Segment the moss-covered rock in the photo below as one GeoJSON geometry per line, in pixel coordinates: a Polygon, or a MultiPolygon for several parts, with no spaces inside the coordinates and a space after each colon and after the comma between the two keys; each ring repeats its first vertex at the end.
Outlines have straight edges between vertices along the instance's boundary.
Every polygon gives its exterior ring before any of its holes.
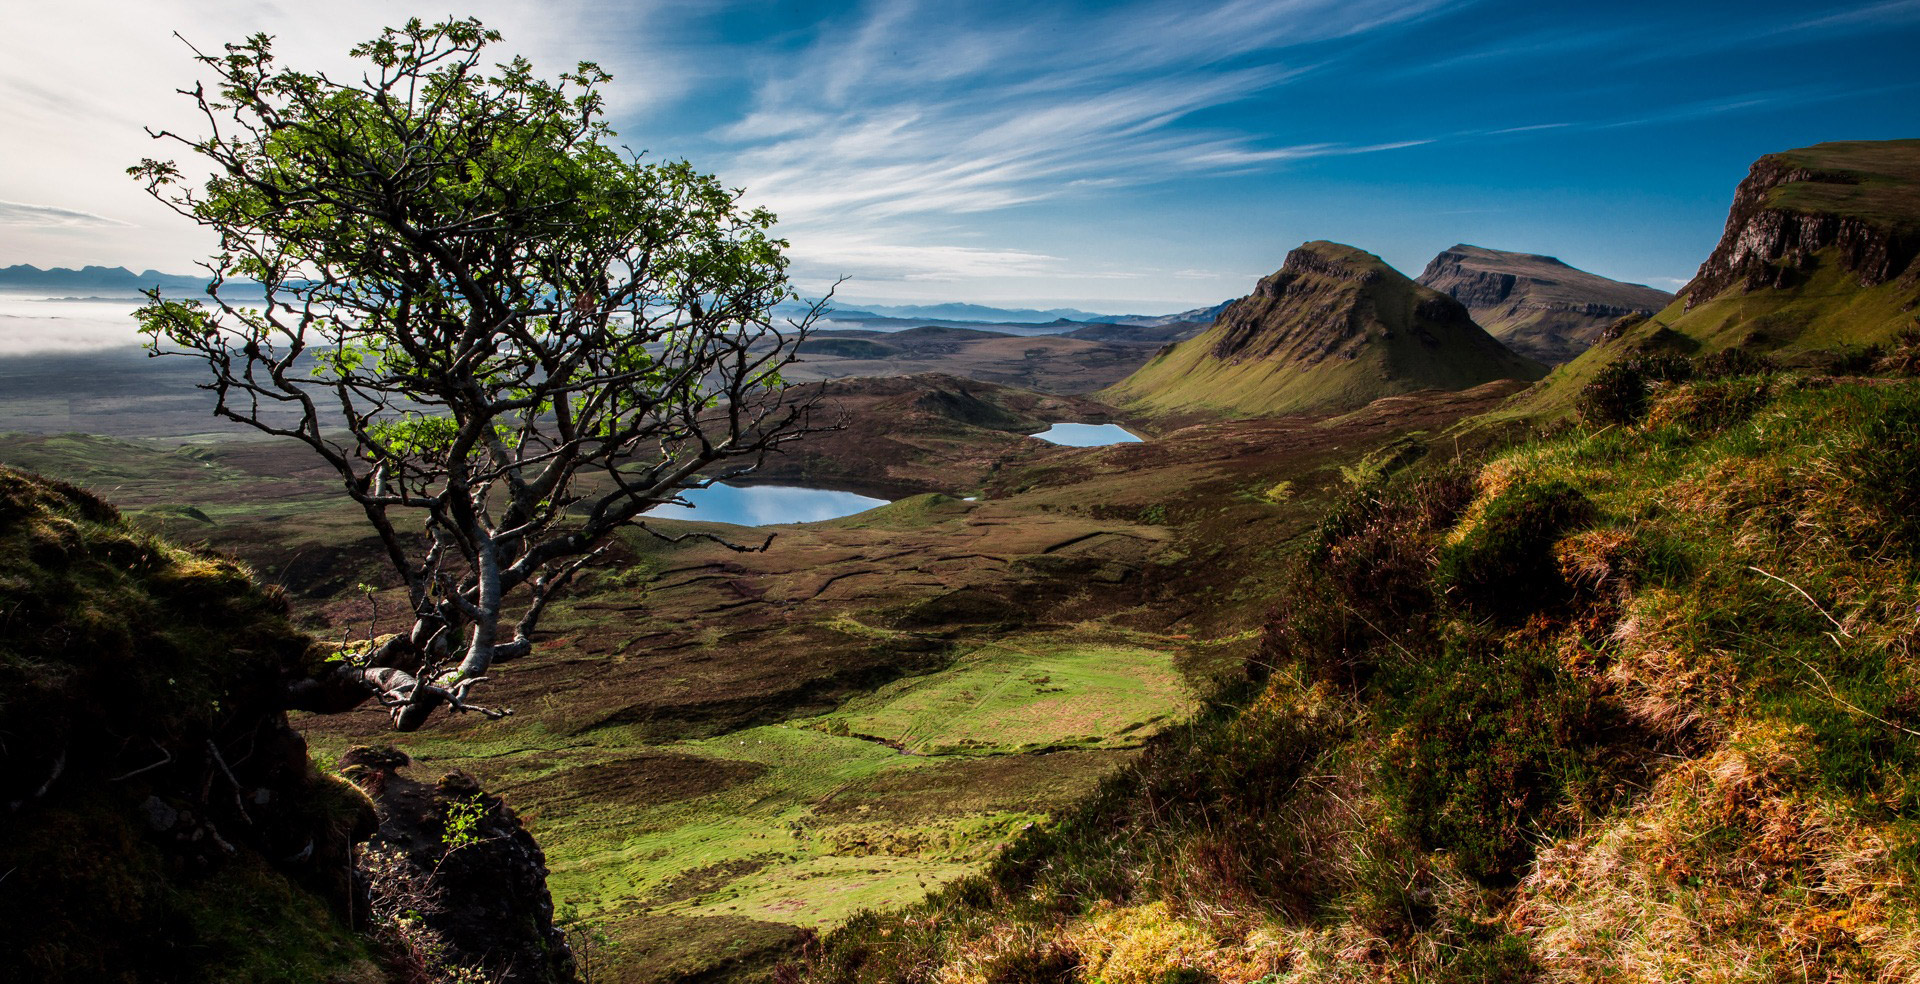
{"type": "Polygon", "coordinates": [[[347,920],[352,845],[371,831],[371,804],[351,785],[317,773],[281,709],[287,680],[306,674],[317,657],[309,639],[288,625],[285,600],[233,560],[180,549],[133,528],[102,500],[71,486],[0,468],[0,802],[1,925],[8,927],[0,955],[0,979],[12,981],[297,981],[382,979],[383,973],[347,920]]]}

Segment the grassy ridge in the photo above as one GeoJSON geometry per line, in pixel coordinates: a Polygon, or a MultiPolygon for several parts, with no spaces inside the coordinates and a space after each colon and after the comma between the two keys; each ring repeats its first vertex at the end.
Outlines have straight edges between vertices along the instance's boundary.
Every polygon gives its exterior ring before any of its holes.
{"type": "Polygon", "coordinates": [[[1805,181],[1791,183],[1772,190],[1768,197],[1768,205],[1807,213],[1844,215],[1882,224],[1914,227],[1920,223],[1920,140],[1909,140],[1832,142],[1775,155],[1786,163],[1820,172],[1844,174],[1847,181],[1805,181]]]}
{"type": "Polygon", "coordinates": [[[0,979],[29,981],[296,981],[380,978],[379,954],[350,925],[346,877],[353,834],[373,821],[370,803],[342,780],[316,774],[281,711],[285,677],[307,673],[317,657],[309,639],[289,626],[285,596],[256,584],[250,571],[228,558],[181,548],[133,527],[106,503],[71,486],[0,467],[0,798],[9,802],[0,849],[0,916],[14,931],[0,952],[0,979]]]}
{"type": "Polygon", "coordinates": [[[1285,583],[1258,663],[1191,723],[1157,738],[1139,762],[1058,823],[1023,837],[989,871],[898,917],[861,916],[789,971],[812,981],[1532,980],[1907,980],[1920,973],[1920,587],[1919,583],[1920,386],[1888,380],[1832,385],[1752,375],[1676,385],[1658,394],[1642,419],[1523,446],[1472,469],[1433,468],[1366,490],[1328,516],[1312,554],[1285,583]]]}

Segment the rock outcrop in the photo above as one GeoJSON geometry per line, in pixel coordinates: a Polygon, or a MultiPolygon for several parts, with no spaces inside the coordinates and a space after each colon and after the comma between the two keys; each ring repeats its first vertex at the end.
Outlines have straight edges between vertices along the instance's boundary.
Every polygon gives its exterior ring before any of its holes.
{"type": "Polygon", "coordinates": [[[341,760],[342,770],[377,804],[379,827],[362,851],[359,869],[377,927],[428,976],[459,971],[499,984],[562,984],[575,980],[574,961],[563,931],[555,927],[544,854],[512,810],[497,796],[485,793],[471,776],[455,771],[428,785],[401,772],[411,761],[391,746],[351,749],[341,760]]]}
{"type": "Polygon", "coordinates": [[[1689,311],[1731,290],[1785,289],[1798,285],[1820,254],[1829,251],[1861,287],[1874,287],[1898,280],[1908,285],[1920,279],[1920,140],[1827,143],[1759,158],[1737,189],[1721,241],[1682,293],[1689,311]]]}
{"type": "Polygon", "coordinates": [[[1569,361],[1599,340],[1606,327],[1624,317],[1650,315],[1669,305],[1674,295],[1647,286],[1616,281],[1571,267],[1554,257],[1502,251],[1462,243],[1436,255],[1416,282],[1458,299],[1484,329],[1517,352],[1551,365],[1569,361]]]}
{"type": "Polygon", "coordinates": [[[1152,412],[1186,411],[1221,412],[1252,416],[1350,409],[1382,397],[1426,389],[1460,390],[1502,379],[1537,379],[1545,368],[1511,351],[1476,324],[1461,302],[1415,283],[1372,254],[1336,243],[1310,242],[1292,251],[1279,271],[1261,280],[1253,294],[1230,305],[1205,333],[1167,349],[1141,369],[1101,395],[1115,404],[1152,412]]]}

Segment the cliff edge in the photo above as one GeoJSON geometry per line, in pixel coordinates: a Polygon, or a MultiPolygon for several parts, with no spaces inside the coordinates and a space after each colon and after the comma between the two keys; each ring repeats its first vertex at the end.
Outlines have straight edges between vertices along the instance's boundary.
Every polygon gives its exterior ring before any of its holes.
{"type": "Polygon", "coordinates": [[[1681,294],[1689,311],[1731,290],[1789,289],[1802,282],[1819,254],[1832,249],[1839,264],[1862,287],[1875,287],[1897,280],[1911,284],[1920,278],[1920,140],[1834,142],[1765,156],[1758,160],[1736,190],[1722,239],[1681,294]]]}

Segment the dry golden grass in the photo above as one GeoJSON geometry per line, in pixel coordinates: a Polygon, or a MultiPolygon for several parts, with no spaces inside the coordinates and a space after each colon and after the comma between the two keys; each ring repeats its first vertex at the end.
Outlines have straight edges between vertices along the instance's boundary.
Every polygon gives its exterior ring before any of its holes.
{"type": "Polygon", "coordinates": [[[1630,590],[1632,577],[1638,564],[1637,550],[1633,536],[1629,531],[1617,529],[1594,529],[1576,533],[1561,540],[1553,548],[1562,575],[1569,583],[1597,597],[1613,597],[1630,590]]]}
{"type": "Polygon", "coordinates": [[[1721,726],[1725,708],[1737,698],[1739,683],[1737,664],[1726,652],[1700,651],[1679,639],[1686,617],[1683,598],[1673,592],[1656,589],[1642,592],[1629,600],[1612,632],[1614,655],[1605,675],[1630,719],[1655,734],[1673,737],[1714,733],[1721,726]]]}
{"type": "Polygon", "coordinates": [[[1102,906],[1090,916],[1069,926],[1066,933],[1082,957],[1082,972],[1089,978],[1112,984],[1158,984],[1171,972],[1181,968],[1212,970],[1226,963],[1258,963],[1250,974],[1213,975],[1235,980],[1254,980],[1270,972],[1282,952],[1277,950],[1262,960],[1248,961],[1243,947],[1235,948],[1195,922],[1177,917],[1165,901],[1127,908],[1102,906]],[[1227,957],[1230,950],[1239,950],[1234,959],[1227,957]]]}
{"type": "Polygon", "coordinates": [[[1543,848],[1515,909],[1550,980],[1629,982],[1810,980],[1876,982],[1911,981],[1919,972],[1920,934],[1912,914],[1912,889],[1895,872],[1896,843],[1808,790],[1809,737],[1801,728],[1755,724],[1710,754],[1671,767],[1639,804],[1580,835],[1543,848]]]}

